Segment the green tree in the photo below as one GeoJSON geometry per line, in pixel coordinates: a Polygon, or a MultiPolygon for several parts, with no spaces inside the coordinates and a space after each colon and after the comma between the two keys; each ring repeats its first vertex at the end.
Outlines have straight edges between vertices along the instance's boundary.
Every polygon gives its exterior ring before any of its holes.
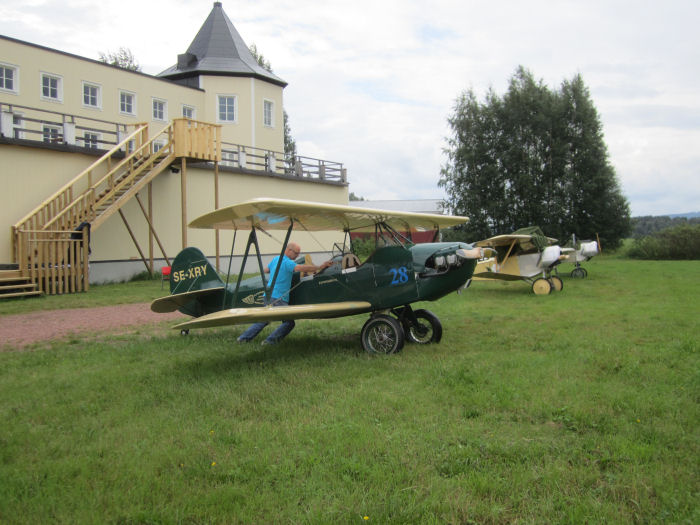
{"type": "Polygon", "coordinates": [[[99,52],[99,60],[104,63],[108,64],[132,71],[141,71],[141,67],[137,62],[133,54],[129,48],[120,47],[118,51],[105,53],[99,52]]]}
{"type": "MultiPolygon", "coordinates": [[[[286,110],[283,110],[283,121],[284,143],[284,149],[285,157],[289,159],[294,159],[297,155],[296,143],[291,133],[291,128],[289,124],[289,119],[286,110]]],[[[259,65],[267,71],[273,74],[273,72],[270,62],[258,51],[257,46],[253,43],[248,47],[251,53],[259,65]]]]}
{"type": "Polygon", "coordinates": [[[621,192],[608,157],[597,112],[580,75],[562,83],[561,91],[552,91],[523,67],[519,67],[511,78],[507,92],[501,98],[491,89],[481,104],[471,89],[457,98],[453,114],[447,119],[453,134],[447,140],[447,164],[442,168],[439,185],[447,190],[449,207],[453,212],[470,216],[470,224],[451,233],[471,241],[497,234],[508,233],[524,226],[539,225],[548,235],[564,239],[575,233],[581,238],[593,238],[597,232],[606,246],[616,247],[629,230],[629,206],[621,192]]]}

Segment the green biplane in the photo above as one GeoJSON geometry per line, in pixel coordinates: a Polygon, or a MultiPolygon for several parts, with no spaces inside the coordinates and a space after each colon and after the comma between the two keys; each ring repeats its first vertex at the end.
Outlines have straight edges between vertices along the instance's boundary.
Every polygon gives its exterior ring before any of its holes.
{"type": "Polygon", "coordinates": [[[180,252],[173,262],[170,283],[171,295],[155,300],[150,307],[155,312],[179,311],[195,318],[174,327],[187,334],[190,329],[270,321],[329,318],[366,313],[371,314],[361,331],[361,344],[368,353],[393,353],[401,350],[405,340],[422,344],[439,342],[442,335],[442,324],[432,312],[422,309],[413,310],[410,305],[417,301],[433,301],[468,285],[478,258],[483,257],[483,250],[460,242],[415,244],[410,241],[411,232],[435,230],[464,223],[469,219],[463,217],[391,211],[279,199],[255,199],[209,213],[193,221],[190,228],[230,229],[249,232],[240,272],[234,282],[223,281],[200,250],[189,247],[180,252]],[[332,251],[334,264],[313,275],[294,274],[288,306],[266,306],[277,275],[266,276],[256,234],[276,230],[287,231],[279,256],[284,253],[294,228],[309,232],[331,231],[344,232],[343,244],[336,243],[332,251]],[[350,232],[372,233],[377,240],[374,252],[362,263],[351,249],[350,232]],[[243,279],[245,264],[255,253],[259,275],[243,279]]]}

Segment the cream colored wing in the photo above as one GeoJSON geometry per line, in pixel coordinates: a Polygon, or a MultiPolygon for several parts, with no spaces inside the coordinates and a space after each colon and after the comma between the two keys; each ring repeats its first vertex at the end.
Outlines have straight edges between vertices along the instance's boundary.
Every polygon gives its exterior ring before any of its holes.
{"type": "MultiPolygon", "coordinates": [[[[474,246],[483,247],[487,247],[508,246],[515,240],[522,243],[532,240],[532,235],[520,234],[505,234],[496,236],[474,243],[474,246]]],[[[558,239],[547,237],[548,242],[551,244],[555,243],[558,239]]]]}
{"type": "Polygon", "coordinates": [[[394,211],[355,207],[322,203],[280,199],[259,198],[210,212],[192,221],[189,226],[195,228],[228,229],[245,230],[257,225],[265,230],[288,229],[291,218],[302,224],[307,231],[343,231],[374,232],[376,223],[385,223],[399,231],[425,231],[452,226],[468,222],[468,217],[394,211]]]}
{"type": "Polygon", "coordinates": [[[241,324],[262,321],[276,321],[338,317],[371,311],[372,306],[369,302],[359,301],[349,301],[345,302],[303,305],[253,307],[249,308],[239,308],[224,310],[200,317],[187,322],[178,324],[172,328],[179,329],[203,328],[241,324]]]}
{"type": "Polygon", "coordinates": [[[514,240],[521,241],[526,241],[531,239],[531,235],[516,235],[511,234],[507,235],[500,235],[476,242],[473,246],[482,247],[486,247],[507,246],[511,244],[514,240]]]}

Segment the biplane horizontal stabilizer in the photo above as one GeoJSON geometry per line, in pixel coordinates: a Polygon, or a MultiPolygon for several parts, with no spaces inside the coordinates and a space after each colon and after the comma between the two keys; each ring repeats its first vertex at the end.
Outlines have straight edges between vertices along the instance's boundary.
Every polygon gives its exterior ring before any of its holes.
{"type": "Polygon", "coordinates": [[[190,321],[176,325],[172,328],[183,330],[194,328],[203,328],[241,324],[247,324],[253,322],[266,322],[305,319],[330,318],[366,312],[372,309],[371,303],[362,301],[347,301],[343,302],[282,306],[271,306],[227,309],[200,317],[190,321]]]}
{"type": "Polygon", "coordinates": [[[223,293],[225,287],[221,286],[222,287],[216,287],[197,290],[168,296],[154,300],[151,304],[151,310],[156,313],[166,313],[175,311],[196,299],[201,299],[205,296],[223,293]]]}

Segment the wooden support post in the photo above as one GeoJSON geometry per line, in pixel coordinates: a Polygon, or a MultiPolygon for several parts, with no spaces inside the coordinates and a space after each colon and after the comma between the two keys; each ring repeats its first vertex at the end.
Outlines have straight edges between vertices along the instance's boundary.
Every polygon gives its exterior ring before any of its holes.
{"type": "MultiPolygon", "coordinates": [[[[152,182],[149,182],[148,185],[147,195],[148,213],[146,217],[149,224],[149,267],[152,275],[154,271],[154,229],[152,225],[153,217],[152,185],[152,182]]],[[[137,199],[139,194],[136,194],[137,199]]]]}
{"type": "MultiPolygon", "coordinates": [[[[214,203],[215,209],[219,209],[219,162],[215,160],[214,169],[214,203]]],[[[215,246],[216,268],[217,272],[220,272],[220,241],[219,230],[215,228],[215,246]]]]}
{"type": "Polygon", "coordinates": [[[182,158],[181,165],[181,221],[182,237],[182,249],[187,248],[187,218],[186,195],[187,191],[186,168],[187,162],[186,158],[182,158]]]}
{"type": "Polygon", "coordinates": [[[118,210],[118,211],[136,247],[147,270],[152,277],[149,269],[148,264],[145,257],[143,252],[140,247],[135,236],[126,219],[121,209],[118,210]]]}
{"type": "MultiPolygon", "coordinates": [[[[147,213],[137,193],[134,196],[142,211],[146,219],[149,226],[149,232],[152,237],[154,236],[157,243],[166,262],[168,266],[170,266],[170,262],[168,257],[160,240],[155,230],[151,218],[148,216],[153,214],[147,213]]],[[[153,270],[153,258],[151,254],[150,264],[151,262],[151,273],[153,270]]]]}

